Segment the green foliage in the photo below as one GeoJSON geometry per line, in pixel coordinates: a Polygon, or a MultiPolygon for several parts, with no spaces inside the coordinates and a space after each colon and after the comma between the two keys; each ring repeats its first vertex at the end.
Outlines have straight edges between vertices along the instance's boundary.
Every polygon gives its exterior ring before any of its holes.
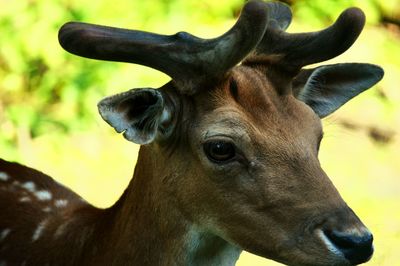
{"type": "MultiPolygon", "coordinates": [[[[34,138],[43,134],[64,134],[78,130],[88,130],[93,124],[96,111],[96,102],[110,90],[110,83],[115,86],[131,83],[127,86],[139,84],[141,79],[149,79],[149,77],[140,73],[121,75],[121,64],[99,62],[78,58],[62,50],[57,41],[57,32],[63,23],[73,20],[124,27],[160,32],[169,32],[175,28],[179,31],[181,26],[189,31],[192,24],[213,23],[231,18],[242,1],[219,1],[218,5],[210,1],[170,1],[162,0],[140,1],[121,1],[116,4],[106,1],[80,1],[48,0],[34,1],[23,0],[19,1],[0,1],[0,27],[1,31],[0,46],[0,147],[11,149],[17,142],[19,132],[21,128],[29,130],[29,136],[34,138]],[[192,17],[190,10],[197,10],[192,17]]],[[[162,76],[158,75],[158,86],[162,85],[162,76]]]]}

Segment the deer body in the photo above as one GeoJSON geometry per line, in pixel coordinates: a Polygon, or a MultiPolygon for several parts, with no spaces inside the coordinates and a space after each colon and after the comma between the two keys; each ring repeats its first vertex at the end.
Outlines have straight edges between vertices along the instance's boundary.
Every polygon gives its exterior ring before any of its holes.
{"type": "Polygon", "coordinates": [[[100,210],[88,204],[75,194],[43,174],[20,165],[0,161],[0,223],[0,265],[234,265],[242,249],[289,265],[356,265],[366,261],[373,255],[372,235],[343,200],[319,164],[318,151],[322,135],[321,118],[331,113],[352,98],[382,79],[383,71],[375,65],[354,63],[321,66],[313,69],[302,69],[306,65],[323,61],[342,53],[355,41],[364,24],[364,14],[356,8],[345,11],[331,27],[317,33],[289,34],[284,32],[291,20],[290,10],[283,4],[248,1],[234,27],[219,38],[204,41],[185,33],[168,36],[80,23],[67,23],[60,31],[60,43],[67,51],[90,58],[138,63],[156,68],[170,75],[173,80],[157,90],[148,88],[131,90],[102,100],[98,106],[103,119],[129,140],[141,144],[134,176],[120,199],[110,209],[100,210]]]}
{"type": "Polygon", "coordinates": [[[221,238],[198,229],[181,214],[173,211],[169,205],[153,198],[152,186],[147,186],[148,192],[138,185],[142,182],[148,183],[154,173],[143,171],[140,162],[144,156],[140,157],[136,172],[130,187],[138,187],[139,189],[127,189],[118,202],[109,209],[101,210],[91,206],[74,193],[40,172],[21,165],[0,160],[0,169],[8,169],[1,172],[4,178],[0,184],[0,207],[2,211],[0,226],[0,256],[2,265],[233,265],[240,255],[240,249],[231,245],[221,238]],[[16,213],[25,213],[30,218],[23,220],[16,213]],[[14,251],[18,246],[18,252],[14,251]]]}

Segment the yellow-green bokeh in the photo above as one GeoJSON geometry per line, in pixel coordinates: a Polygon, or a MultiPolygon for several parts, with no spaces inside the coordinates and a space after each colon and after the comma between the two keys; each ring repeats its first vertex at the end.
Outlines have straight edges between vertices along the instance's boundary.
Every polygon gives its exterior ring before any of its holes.
{"type": "MultiPolygon", "coordinates": [[[[138,146],[128,142],[114,132],[97,116],[96,102],[103,97],[135,87],[161,87],[169,78],[163,74],[145,67],[118,63],[91,61],[69,55],[58,46],[57,29],[67,20],[77,20],[169,34],[183,30],[205,38],[215,37],[230,28],[243,1],[239,0],[200,1],[190,0],[147,0],[96,1],[84,0],[0,0],[0,157],[20,162],[44,171],[74,190],[96,206],[105,207],[113,204],[123,191],[131,177],[137,156],[138,146]]],[[[314,30],[328,25],[344,8],[355,5],[361,7],[367,14],[367,27],[351,50],[330,62],[367,62],[381,65],[385,70],[386,76],[377,86],[350,102],[332,116],[324,120],[325,136],[321,148],[320,157],[322,165],[348,203],[374,233],[376,254],[367,265],[388,266],[400,265],[398,250],[400,244],[400,28],[390,24],[384,26],[381,22],[381,14],[400,18],[400,0],[385,1],[371,0],[360,1],[302,0],[293,1],[294,21],[288,31],[314,30]]],[[[280,265],[244,252],[237,265],[280,265]]]]}

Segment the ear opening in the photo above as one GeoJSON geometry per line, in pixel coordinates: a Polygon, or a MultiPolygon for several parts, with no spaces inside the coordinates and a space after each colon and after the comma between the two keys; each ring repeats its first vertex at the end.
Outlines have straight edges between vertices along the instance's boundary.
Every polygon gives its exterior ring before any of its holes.
{"type": "Polygon", "coordinates": [[[166,106],[162,93],[155,89],[144,88],[146,89],[133,89],[129,91],[106,98],[99,102],[98,106],[99,112],[103,119],[115,129],[119,133],[123,132],[123,136],[128,140],[138,144],[147,144],[154,141],[160,131],[159,130],[161,124],[165,124],[171,117],[170,112],[166,106]]]}
{"type": "Polygon", "coordinates": [[[341,64],[327,65],[311,69],[302,70],[293,82],[293,92],[296,98],[304,102],[312,108],[318,116],[322,118],[332,113],[354,97],[371,87],[381,80],[384,74],[383,69],[376,65],[359,63],[343,63],[341,64]]]}

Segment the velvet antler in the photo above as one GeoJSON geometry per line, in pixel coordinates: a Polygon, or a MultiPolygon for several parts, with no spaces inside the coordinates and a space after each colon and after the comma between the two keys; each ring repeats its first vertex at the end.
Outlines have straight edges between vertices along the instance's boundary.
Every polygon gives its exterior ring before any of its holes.
{"type": "Polygon", "coordinates": [[[223,77],[227,71],[245,58],[257,45],[264,35],[268,19],[267,5],[262,2],[251,1],[246,3],[237,22],[228,32],[217,38],[211,39],[204,39],[198,38],[185,32],[181,32],[170,36],[162,35],[140,31],[123,29],[76,22],[69,22],[62,27],[59,32],[59,40],[62,47],[66,50],[76,55],[96,59],[134,63],[144,65],[161,71],[169,75],[183,94],[194,94],[199,87],[223,77]]]}
{"type": "Polygon", "coordinates": [[[268,26],[263,38],[252,55],[247,58],[247,63],[256,62],[262,60],[269,59],[275,63],[285,66],[289,70],[297,71],[302,67],[311,64],[324,61],[335,57],[346,51],[356,40],[364,27],[365,21],[365,15],[359,8],[350,8],[342,12],[334,24],[323,30],[315,32],[299,33],[292,34],[285,31],[291,20],[291,13],[289,7],[281,3],[275,2],[265,3],[269,14],[269,19],[268,26]]]}

